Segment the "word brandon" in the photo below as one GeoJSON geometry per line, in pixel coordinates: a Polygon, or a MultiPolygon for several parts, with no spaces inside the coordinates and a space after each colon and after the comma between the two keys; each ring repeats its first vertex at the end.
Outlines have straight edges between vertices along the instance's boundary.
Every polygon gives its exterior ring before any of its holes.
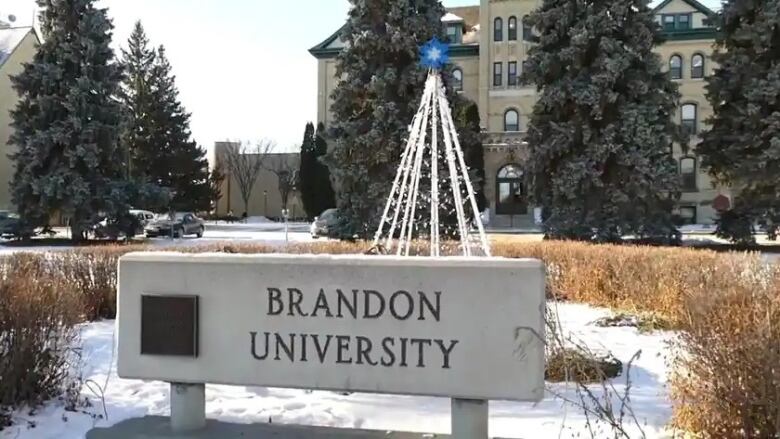
{"type": "MultiPolygon", "coordinates": [[[[379,340],[364,336],[354,335],[260,332],[250,332],[252,357],[259,361],[317,362],[321,363],[350,364],[389,367],[439,367],[445,369],[451,369],[451,355],[459,341],[438,339],[387,336],[379,340]]],[[[441,292],[435,292],[430,296],[424,292],[412,293],[402,290],[397,291],[388,297],[375,290],[352,290],[347,292],[337,289],[335,297],[330,300],[322,288],[311,303],[305,302],[303,292],[296,288],[289,288],[284,291],[278,288],[267,288],[268,300],[267,316],[287,316],[291,317],[355,319],[377,319],[388,318],[400,321],[414,320],[421,321],[432,320],[437,322],[441,321],[441,292]]]]}

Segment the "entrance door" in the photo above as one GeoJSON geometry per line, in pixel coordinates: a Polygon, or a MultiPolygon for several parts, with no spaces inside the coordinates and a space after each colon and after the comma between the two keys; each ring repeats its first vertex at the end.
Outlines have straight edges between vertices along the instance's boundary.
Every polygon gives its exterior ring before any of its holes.
{"type": "Polygon", "coordinates": [[[500,169],[497,175],[496,186],[496,214],[501,215],[525,215],[528,213],[527,202],[527,196],[524,185],[522,168],[516,164],[509,164],[500,169]]]}

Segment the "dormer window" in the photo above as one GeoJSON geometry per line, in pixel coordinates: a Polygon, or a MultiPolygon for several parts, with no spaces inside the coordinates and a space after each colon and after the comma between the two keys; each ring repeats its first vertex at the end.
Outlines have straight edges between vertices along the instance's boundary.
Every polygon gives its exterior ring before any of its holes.
{"type": "Polygon", "coordinates": [[[692,15],[689,13],[684,13],[680,14],[662,14],[662,25],[664,31],[671,31],[688,30],[692,28],[692,15]]]}
{"type": "Polygon", "coordinates": [[[677,24],[676,28],[680,30],[686,30],[691,28],[691,22],[690,24],[691,16],[688,14],[679,14],[677,17],[677,24]]]}
{"type": "Polygon", "coordinates": [[[673,15],[663,15],[663,29],[666,31],[670,31],[675,30],[676,23],[675,16],[673,15]]]}
{"type": "Polygon", "coordinates": [[[452,44],[462,44],[462,28],[460,24],[451,24],[446,27],[448,43],[452,44]]]}

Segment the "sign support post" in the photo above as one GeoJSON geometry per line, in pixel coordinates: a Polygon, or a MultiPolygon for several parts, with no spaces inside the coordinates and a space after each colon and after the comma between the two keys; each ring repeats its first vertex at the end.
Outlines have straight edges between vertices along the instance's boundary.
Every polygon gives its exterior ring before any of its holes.
{"type": "Polygon", "coordinates": [[[171,430],[175,433],[179,433],[195,431],[203,429],[206,425],[205,406],[205,384],[194,384],[170,383],[171,430]]]}
{"type": "Polygon", "coordinates": [[[452,439],[488,439],[488,401],[484,400],[456,399],[451,399],[451,435],[452,439]]]}

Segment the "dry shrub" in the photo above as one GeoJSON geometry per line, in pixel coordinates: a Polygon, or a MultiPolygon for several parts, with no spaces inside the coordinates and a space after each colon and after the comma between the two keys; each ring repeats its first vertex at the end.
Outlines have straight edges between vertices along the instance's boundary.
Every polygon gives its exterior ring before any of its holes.
{"type": "Polygon", "coordinates": [[[618,377],[622,372],[622,362],[610,354],[599,355],[579,347],[564,347],[559,349],[552,349],[546,356],[545,380],[549,382],[561,382],[574,381],[585,384],[592,383],[599,383],[609,379],[618,377]]]}
{"type": "Polygon", "coordinates": [[[71,362],[77,358],[78,331],[73,327],[81,318],[81,302],[69,284],[61,282],[61,277],[53,276],[48,270],[46,258],[40,255],[18,254],[0,259],[0,412],[25,404],[34,406],[59,395],[72,386],[72,369],[77,366],[71,362]]]}
{"type": "Polygon", "coordinates": [[[699,291],[686,297],[681,332],[676,342],[675,372],[671,378],[672,392],[675,408],[673,423],[677,428],[696,433],[705,438],[780,438],[780,277],[775,267],[764,267],[752,273],[743,272],[737,265],[734,275],[740,276],[742,282],[722,285],[720,289],[709,292],[699,291]]]}
{"type": "Polygon", "coordinates": [[[603,245],[595,245],[584,243],[547,241],[540,242],[516,243],[497,242],[492,245],[494,255],[514,258],[529,257],[540,259],[546,263],[548,294],[562,299],[639,313],[655,313],[669,320],[669,324],[676,328],[684,317],[684,300],[693,291],[717,291],[725,286],[741,282],[741,278],[730,274],[734,265],[745,266],[748,271],[761,265],[760,256],[749,254],[728,254],[693,249],[603,245]]]}

